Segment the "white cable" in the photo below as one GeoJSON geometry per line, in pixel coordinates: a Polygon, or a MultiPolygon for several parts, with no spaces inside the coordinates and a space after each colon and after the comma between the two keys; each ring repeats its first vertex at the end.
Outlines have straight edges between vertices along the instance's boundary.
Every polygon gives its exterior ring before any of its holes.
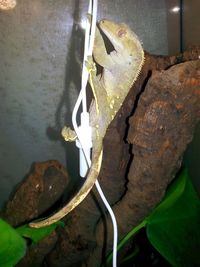
{"type": "MultiPolygon", "coordinates": [[[[88,72],[85,63],[86,59],[87,61],[89,47],[90,39],[90,23],[88,19],[87,18],[86,23],[85,37],[84,46],[84,54],[82,68],[82,77],[81,82],[82,100],[82,104],[83,112],[87,112],[87,103],[86,92],[86,88],[88,80],[88,72]]],[[[92,12],[92,1],[90,1],[89,4],[88,10],[88,14],[91,14],[92,12]]]]}
{"type": "MultiPolygon", "coordinates": [[[[92,15],[92,19],[91,26],[87,20],[86,27],[85,39],[84,48],[84,54],[83,65],[81,85],[81,89],[76,103],[74,107],[74,109],[72,113],[72,121],[74,129],[76,133],[82,149],[83,150],[86,161],[89,168],[91,165],[91,160],[86,151],[87,151],[87,147],[86,147],[80,131],[76,121],[76,118],[79,107],[82,100],[82,104],[83,112],[87,113],[86,90],[86,88],[88,80],[88,74],[89,76],[87,69],[85,65],[85,60],[87,59],[88,55],[92,55],[93,46],[95,37],[96,22],[97,16],[97,9],[98,1],[96,0],[90,0],[89,3],[88,13],[92,15]]],[[[98,180],[97,179],[95,184],[98,191],[111,217],[112,222],[113,226],[113,264],[112,262],[113,267],[117,267],[117,248],[118,232],[116,219],[111,207],[108,202],[99,184],[98,180]]]]}
{"type": "Polygon", "coordinates": [[[98,6],[97,0],[93,0],[92,18],[91,29],[90,42],[89,44],[88,55],[92,55],[93,48],[94,44],[95,36],[96,25],[97,15],[97,4],[98,6]]]}
{"type": "Polygon", "coordinates": [[[117,250],[118,234],[117,223],[116,218],[113,211],[104,194],[102,190],[98,181],[97,179],[95,184],[100,196],[109,213],[110,214],[113,226],[113,267],[117,267],[117,250]]]}
{"type": "Polygon", "coordinates": [[[86,92],[86,88],[88,80],[88,74],[89,76],[87,69],[85,65],[85,61],[86,61],[89,54],[92,55],[92,52],[95,35],[96,22],[97,14],[97,0],[93,1],[93,8],[92,5],[92,0],[89,0],[88,14],[92,14],[93,12],[91,30],[91,35],[90,32],[90,23],[87,18],[84,46],[83,68],[82,70],[81,89],[76,103],[73,110],[72,115],[72,123],[83,151],[86,159],[87,164],[88,162],[88,167],[90,167],[90,159],[87,153],[86,154],[87,148],[80,132],[77,123],[76,118],[78,110],[82,102],[83,113],[87,113],[86,92]]]}

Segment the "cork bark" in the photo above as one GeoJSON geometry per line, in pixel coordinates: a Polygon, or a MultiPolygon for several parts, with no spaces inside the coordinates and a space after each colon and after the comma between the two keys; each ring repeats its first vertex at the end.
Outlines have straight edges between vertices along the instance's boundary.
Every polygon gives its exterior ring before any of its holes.
{"type": "MultiPolygon", "coordinates": [[[[184,152],[191,141],[196,127],[200,119],[200,47],[194,47],[180,55],[168,57],[145,54],[145,64],[138,79],[130,91],[122,107],[108,129],[104,141],[104,153],[101,171],[98,179],[117,217],[120,238],[145,218],[162,198],[168,185],[175,176],[181,165],[184,152]]],[[[86,199],[64,219],[66,226],[56,232],[57,238],[54,247],[49,250],[47,254],[43,256],[37,266],[45,266],[44,262],[51,267],[61,266],[66,267],[84,266],[93,267],[100,266],[102,259],[111,248],[112,242],[112,226],[109,218],[95,188],[86,199]]],[[[26,257],[31,257],[34,262],[34,253],[29,253],[26,257]]],[[[27,266],[21,262],[17,266],[27,266]]]]}

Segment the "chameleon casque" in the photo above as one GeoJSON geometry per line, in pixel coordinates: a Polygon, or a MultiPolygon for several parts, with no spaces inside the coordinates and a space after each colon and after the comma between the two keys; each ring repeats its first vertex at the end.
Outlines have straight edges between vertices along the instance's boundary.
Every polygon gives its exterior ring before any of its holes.
{"type": "MultiPolygon", "coordinates": [[[[90,106],[90,125],[92,128],[92,141],[93,145],[91,166],[88,173],[86,181],[75,196],[61,209],[50,217],[37,221],[31,222],[29,226],[38,228],[52,224],[61,219],[82,202],[94,185],[99,174],[101,166],[103,150],[103,139],[106,133],[106,130],[120,108],[131,87],[137,78],[144,62],[144,52],[138,38],[125,23],[118,24],[108,20],[103,20],[99,22],[99,27],[113,45],[114,49],[111,53],[107,53],[105,44],[101,34],[98,28],[96,28],[96,32],[93,53],[93,57],[88,58],[88,61],[86,62],[89,73],[89,82],[93,92],[94,98],[90,106]],[[96,63],[100,65],[103,68],[102,73],[97,75],[96,63]]],[[[64,127],[62,134],[66,141],[73,141],[76,139],[76,135],[74,131],[67,127],[64,127]]]]}

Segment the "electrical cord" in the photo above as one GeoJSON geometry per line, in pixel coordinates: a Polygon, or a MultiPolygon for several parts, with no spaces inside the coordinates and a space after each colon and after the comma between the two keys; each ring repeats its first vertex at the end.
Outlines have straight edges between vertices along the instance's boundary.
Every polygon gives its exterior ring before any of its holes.
{"type": "MultiPolygon", "coordinates": [[[[83,152],[89,169],[91,165],[91,161],[90,156],[87,152],[87,147],[85,143],[84,137],[82,136],[82,132],[80,131],[80,127],[78,127],[76,119],[78,110],[82,101],[82,107],[83,111],[82,113],[84,116],[89,113],[87,111],[86,92],[86,88],[88,81],[88,77],[89,75],[85,63],[86,60],[89,55],[92,55],[93,46],[95,37],[96,22],[97,16],[97,10],[98,0],[89,0],[88,14],[92,14],[91,26],[87,20],[85,34],[84,51],[83,66],[81,84],[81,89],[76,103],[73,110],[72,115],[72,123],[81,147],[79,147],[83,152]]],[[[112,222],[113,226],[113,267],[117,267],[117,248],[118,232],[116,219],[114,213],[105,196],[97,179],[95,185],[103,202],[107,209],[111,217],[112,222]]],[[[89,123],[89,115],[88,117],[88,125],[89,123]]]]}

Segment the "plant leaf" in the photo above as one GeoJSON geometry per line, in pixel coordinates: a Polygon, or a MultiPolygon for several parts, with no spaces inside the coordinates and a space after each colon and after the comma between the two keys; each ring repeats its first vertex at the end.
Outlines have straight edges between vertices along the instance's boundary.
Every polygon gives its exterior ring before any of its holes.
{"type": "Polygon", "coordinates": [[[132,253],[127,256],[124,258],[123,259],[121,262],[121,264],[125,263],[136,256],[140,251],[140,249],[138,245],[136,245],[132,253]]]}
{"type": "Polygon", "coordinates": [[[24,239],[20,236],[14,228],[4,221],[5,220],[0,219],[0,266],[5,267],[11,267],[17,264],[18,261],[25,255],[26,251],[26,243],[24,239]]]}
{"type": "MultiPolygon", "coordinates": [[[[136,233],[144,227],[146,226],[146,222],[145,220],[140,223],[140,224],[135,227],[122,238],[118,244],[117,248],[117,252],[118,251],[127,243],[129,239],[133,237],[136,233]]],[[[106,258],[106,263],[107,265],[111,263],[113,256],[113,252],[111,252],[106,258]]],[[[104,266],[105,265],[101,266],[104,267],[104,266]]],[[[132,255],[131,257],[133,257],[132,255]]]]}
{"type": "Polygon", "coordinates": [[[19,234],[24,237],[27,238],[31,239],[34,242],[32,243],[36,243],[38,242],[47,236],[56,229],[57,226],[64,226],[64,223],[61,221],[59,221],[51,225],[45,227],[39,228],[32,228],[27,224],[21,226],[16,229],[19,234]]]}
{"type": "MultiPolygon", "coordinates": [[[[187,170],[185,168],[168,189],[163,200],[158,205],[139,225],[134,228],[122,239],[118,245],[118,250],[124,246],[132,236],[133,237],[141,228],[146,227],[147,235],[151,243],[159,252],[163,257],[169,261],[172,265],[177,267],[200,266],[200,200],[190,180],[187,170]]],[[[110,263],[112,258],[112,252],[107,258],[107,263],[110,263]]]]}
{"type": "Polygon", "coordinates": [[[163,257],[167,259],[172,265],[177,267],[192,266],[200,266],[200,201],[193,187],[186,170],[184,170],[178,178],[170,187],[164,199],[146,219],[147,223],[146,227],[147,235],[150,241],[163,257]]]}

